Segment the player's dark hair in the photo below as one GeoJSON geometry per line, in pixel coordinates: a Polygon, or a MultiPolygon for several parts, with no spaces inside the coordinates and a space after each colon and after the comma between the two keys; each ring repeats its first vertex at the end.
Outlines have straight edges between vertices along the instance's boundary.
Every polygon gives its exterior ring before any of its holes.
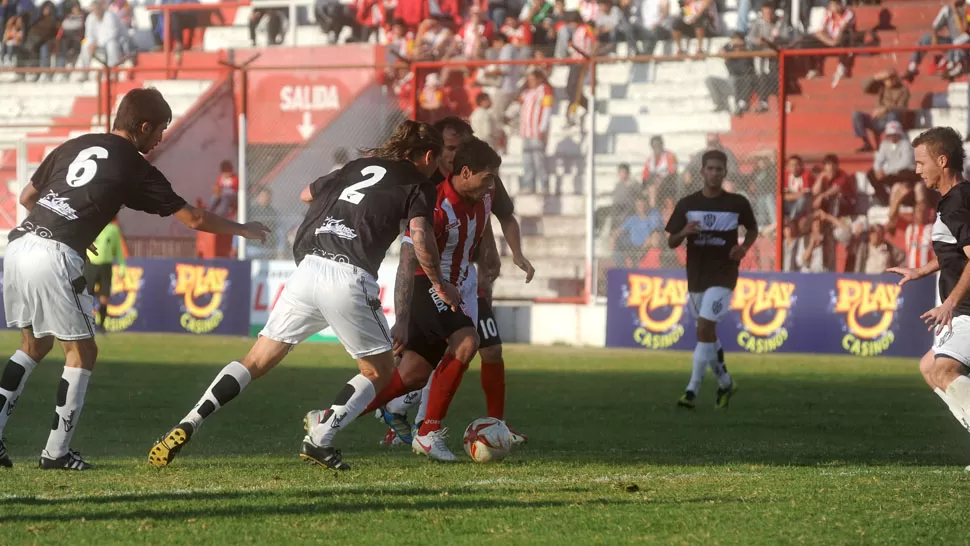
{"type": "Polygon", "coordinates": [[[434,123],[433,127],[438,133],[443,135],[445,129],[453,129],[460,137],[464,138],[473,134],[473,130],[469,123],[456,116],[448,116],[434,123]]]}
{"type": "Polygon", "coordinates": [[[949,127],[935,127],[920,134],[912,143],[914,148],[922,145],[926,146],[927,151],[934,160],[941,155],[947,157],[947,168],[956,173],[962,173],[965,160],[965,153],[960,134],[955,130],[949,127]]]}
{"type": "Polygon", "coordinates": [[[480,106],[484,103],[483,102],[490,99],[490,96],[485,92],[480,92],[476,97],[476,105],[480,106]]]}
{"type": "Polygon", "coordinates": [[[804,163],[803,159],[800,155],[796,154],[793,154],[788,157],[788,161],[795,160],[800,161],[798,162],[804,163]]]}
{"type": "Polygon", "coordinates": [[[470,137],[460,143],[456,151],[453,163],[453,173],[458,175],[464,167],[468,167],[474,175],[487,169],[497,170],[501,164],[502,160],[498,154],[490,145],[476,137],[470,137]]]}
{"type": "Polygon", "coordinates": [[[119,106],[113,125],[113,130],[120,130],[133,135],[140,134],[142,124],[147,123],[154,128],[162,124],[170,123],[172,119],[172,110],[160,92],[154,88],[136,88],[126,93],[119,106]]]}
{"type": "Polygon", "coordinates": [[[834,154],[828,154],[823,157],[823,164],[830,163],[837,167],[839,165],[839,161],[838,157],[834,154]]]}
{"type": "Polygon", "coordinates": [[[412,161],[431,151],[435,157],[439,156],[443,147],[443,143],[440,133],[428,124],[415,121],[408,120],[401,123],[394,132],[380,147],[360,150],[362,155],[389,160],[407,160],[412,161]]]}
{"type": "Polygon", "coordinates": [[[627,163],[622,163],[618,165],[618,170],[620,170],[625,171],[629,173],[630,171],[630,165],[627,163]]]}
{"type": "Polygon", "coordinates": [[[652,137],[651,137],[650,141],[651,147],[654,143],[658,143],[662,145],[663,145],[663,139],[660,135],[656,135],[652,137]]]}
{"type": "Polygon", "coordinates": [[[711,160],[720,160],[727,167],[727,156],[723,151],[719,150],[708,150],[703,154],[701,159],[702,169],[706,166],[707,162],[711,160]]]}
{"type": "Polygon", "coordinates": [[[229,173],[233,172],[233,165],[231,161],[227,160],[223,160],[220,164],[220,172],[225,173],[229,173]]]}

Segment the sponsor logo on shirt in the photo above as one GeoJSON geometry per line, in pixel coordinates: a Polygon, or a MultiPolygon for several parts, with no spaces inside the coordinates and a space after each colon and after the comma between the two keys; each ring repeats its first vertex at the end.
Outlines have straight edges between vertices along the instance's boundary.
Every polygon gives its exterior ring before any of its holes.
{"type": "Polygon", "coordinates": [[[230,287],[229,269],[219,267],[210,267],[202,265],[177,263],[175,272],[171,276],[170,290],[173,295],[182,296],[181,315],[180,324],[188,332],[203,334],[215,330],[223,320],[224,314],[221,308],[222,302],[230,287]]]}
{"type": "Polygon", "coordinates": [[[70,206],[67,198],[59,197],[56,192],[51,190],[45,196],[38,200],[37,204],[69,220],[74,220],[78,218],[75,210],[70,206]]]}
{"type": "Polygon", "coordinates": [[[789,334],[787,327],[790,311],[796,300],[794,283],[740,277],[737,282],[730,308],[740,312],[740,321],[741,329],[737,337],[738,345],[748,351],[755,353],[764,353],[776,351],[787,341],[789,334]]]}
{"type": "Polygon", "coordinates": [[[653,349],[663,349],[674,345],[684,334],[685,329],[681,322],[688,295],[687,288],[687,281],[683,279],[666,279],[662,277],[631,273],[628,277],[628,283],[625,291],[626,305],[638,309],[635,320],[637,325],[633,334],[634,340],[643,347],[653,349]]]}
{"type": "Polygon", "coordinates": [[[324,224],[315,230],[315,235],[326,234],[331,234],[343,239],[351,240],[357,238],[357,233],[354,229],[344,225],[344,219],[335,219],[332,217],[328,217],[324,220],[324,224]]]}
{"type": "Polygon", "coordinates": [[[900,306],[901,287],[894,283],[864,281],[856,279],[842,278],[836,280],[836,289],[830,294],[834,312],[843,316],[844,322],[843,329],[846,333],[842,340],[842,347],[846,352],[858,356],[876,356],[887,350],[895,340],[895,334],[891,329],[900,306]]]}

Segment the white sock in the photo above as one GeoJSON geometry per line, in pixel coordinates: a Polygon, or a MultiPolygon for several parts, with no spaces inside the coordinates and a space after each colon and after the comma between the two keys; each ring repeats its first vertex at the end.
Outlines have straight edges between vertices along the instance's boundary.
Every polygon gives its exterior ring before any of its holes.
{"type": "Polygon", "coordinates": [[[939,388],[935,388],[934,391],[945,403],[953,415],[961,425],[961,426],[970,432],[970,423],[963,411],[949,395],[939,388]]]}
{"type": "Polygon", "coordinates": [[[719,341],[716,341],[715,359],[710,362],[710,368],[717,378],[719,388],[724,389],[728,387],[732,384],[732,379],[727,370],[724,360],[722,347],[719,341]]]}
{"type": "Polygon", "coordinates": [[[962,375],[950,383],[946,390],[946,393],[957,407],[961,409],[964,415],[970,415],[970,377],[962,375]]]}
{"type": "Polygon", "coordinates": [[[202,397],[192,410],[182,419],[182,423],[192,423],[194,431],[200,428],[205,419],[240,394],[243,389],[251,382],[251,375],[247,368],[237,361],[233,361],[222,369],[206,390],[202,397]]]}
{"type": "Polygon", "coordinates": [[[697,394],[703,381],[707,367],[717,360],[717,344],[713,342],[698,342],[693,353],[693,361],[691,378],[686,390],[690,391],[697,394]]]}
{"type": "Polygon", "coordinates": [[[65,367],[57,392],[57,404],[55,410],[55,417],[43,456],[53,459],[60,458],[68,453],[70,443],[79,420],[84,403],[87,388],[91,375],[91,371],[81,368],[65,367]]]}
{"type": "Polygon", "coordinates": [[[371,381],[359,373],[349,381],[337,395],[332,406],[317,425],[310,430],[310,437],[313,444],[322,447],[330,447],[336,433],[357,418],[360,414],[376,398],[376,391],[371,381]]]}
{"type": "Polygon", "coordinates": [[[428,402],[430,398],[430,389],[435,374],[433,372],[429,377],[427,382],[421,391],[420,404],[414,420],[415,424],[423,422],[427,412],[428,406],[428,402]]]}
{"type": "Polygon", "coordinates": [[[421,403],[422,397],[422,390],[416,390],[394,399],[384,407],[391,413],[401,415],[405,415],[413,408],[421,403]]]}
{"type": "Polygon", "coordinates": [[[18,350],[11,357],[0,375],[0,437],[7,422],[16,405],[30,375],[37,365],[26,353],[18,350]]]}

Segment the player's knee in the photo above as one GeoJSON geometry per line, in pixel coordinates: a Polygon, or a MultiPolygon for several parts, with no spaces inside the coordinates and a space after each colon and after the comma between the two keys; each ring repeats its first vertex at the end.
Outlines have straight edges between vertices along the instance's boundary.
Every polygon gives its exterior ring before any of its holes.
{"type": "Polygon", "coordinates": [[[957,361],[947,357],[939,358],[934,358],[930,373],[930,378],[933,382],[932,384],[936,387],[944,390],[948,387],[950,383],[965,371],[964,366],[957,361]]]}
{"type": "Polygon", "coordinates": [[[429,366],[423,366],[407,369],[398,368],[401,379],[404,385],[410,390],[414,390],[422,388],[426,385],[431,373],[431,370],[429,366]]]}
{"type": "Polygon", "coordinates": [[[54,337],[34,338],[25,336],[21,346],[20,350],[29,356],[35,362],[40,362],[52,350],[54,343],[54,337]]]}
{"type": "Polygon", "coordinates": [[[919,366],[920,372],[924,379],[931,388],[937,388],[938,386],[935,381],[934,374],[935,357],[933,353],[929,352],[920,359],[919,366]]]}
{"type": "Polygon", "coordinates": [[[501,344],[479,349],[480,357],[483,364],[501,361],[503,357],[502,346],[501,344]]]}
{"type": "Polygon", "coordinates": [[[480,341],[477,332],[471,331],[460,340],[455,349],[454,352],[456,359],[460,361],[466,365],[470,363],[478,351],[480,341]]]}

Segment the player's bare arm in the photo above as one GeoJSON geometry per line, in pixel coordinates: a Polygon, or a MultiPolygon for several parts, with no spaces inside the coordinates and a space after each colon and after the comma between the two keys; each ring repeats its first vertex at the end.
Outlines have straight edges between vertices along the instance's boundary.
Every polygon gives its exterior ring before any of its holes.
{"type": "Polygon", "coordinates": [[[730,253],[730,258],[739,262],[744,257],[756,241],[759,234],[758,229],[746,229],[744,240],[741,245],[736,246],[730,253]]]}
{"type": "MultiPolygon", "coordinates": [[[[935,330],[936,335],[940,333],[944,327],[952,330],[952,321],[954,312],[957,306],[967,295],[970,290],[970,261],[964,268],[956,284],[948,296],[939,306],[926,312],[920,317],[925,323],[929,325],[929,330],[935,330]]],[[[970,259],[970,245],[962,248],[965,255],[970,259]]]]}
{"type": "Polygon", "coordinates": [[[526,273],[526,283],[530,282],[534,276],[535,270],[531,263],[524,255],[522,251],[520,227],[518,222],[513,214],[505,218],[499,218],[500,223],[506,240],[513,255],[513,263],[526,273]]]}
{"type": "Polygon", "coordinates": [[[393,350],[395,354],[399,354],[407,344],[408,325],[410,320],[410,305],[412,300],[414,284],[414,272],[418,264],[413,244],[406,242],[401,245],[400,259],[395,281],[394,296],[395,323],[392,329],[393,350]]]}
{"type": "Polygon", "coordinates": [[[311,187],[307,185],[307,187],[303,189],[299,197],[301,201],[306,203],[310,203],[313,199],[311,187]]]}
{"type": "Polygon", "coordinates": [[[40,197],[40,192],[32,183],[26,185],[20,195],[19,202],[29,213],[33,209],[40,197]]]}
{"type": "Polygon", "coordinates": [[[418,263],[424,271],[435,290],[445,303],[451,306],[453,310],[457,310],[461,300],[460,295],[456,287],[450,283],[444,281],[441,269],[440,257],[435,239],[433,235],[433,226],[425,217],[411,218],[409,225],[410,235],[413,245],[413,249],[418,263]]]}
{"type": "Polygon", "coordinates": [[[668,246],[671,248],[676,248],[686,240],[690,236],[700,233],[700,223],[696,221],[688,222],[684,228],[680,231],[669,235],[668,240],[668,246]]]}
{"type": "Polygon", "coordinates": [[[187,205],[173,214],[175,217],[186,226],[195,230],[218,234],[224,234],[241,236],[247,239],[265,242],[266,236],[271,230],[259,222],[249,222],[245,224],[240,224],[191,205],[187,205]]]}
{"type": "Polygon", "coordinates": [[[479,247],[479,254],[477,262],[480,267],[479,287],[491,299],[492,286],[500,274],[501,268],[501,261],[490,222],[485,228],[479,247]]]}

